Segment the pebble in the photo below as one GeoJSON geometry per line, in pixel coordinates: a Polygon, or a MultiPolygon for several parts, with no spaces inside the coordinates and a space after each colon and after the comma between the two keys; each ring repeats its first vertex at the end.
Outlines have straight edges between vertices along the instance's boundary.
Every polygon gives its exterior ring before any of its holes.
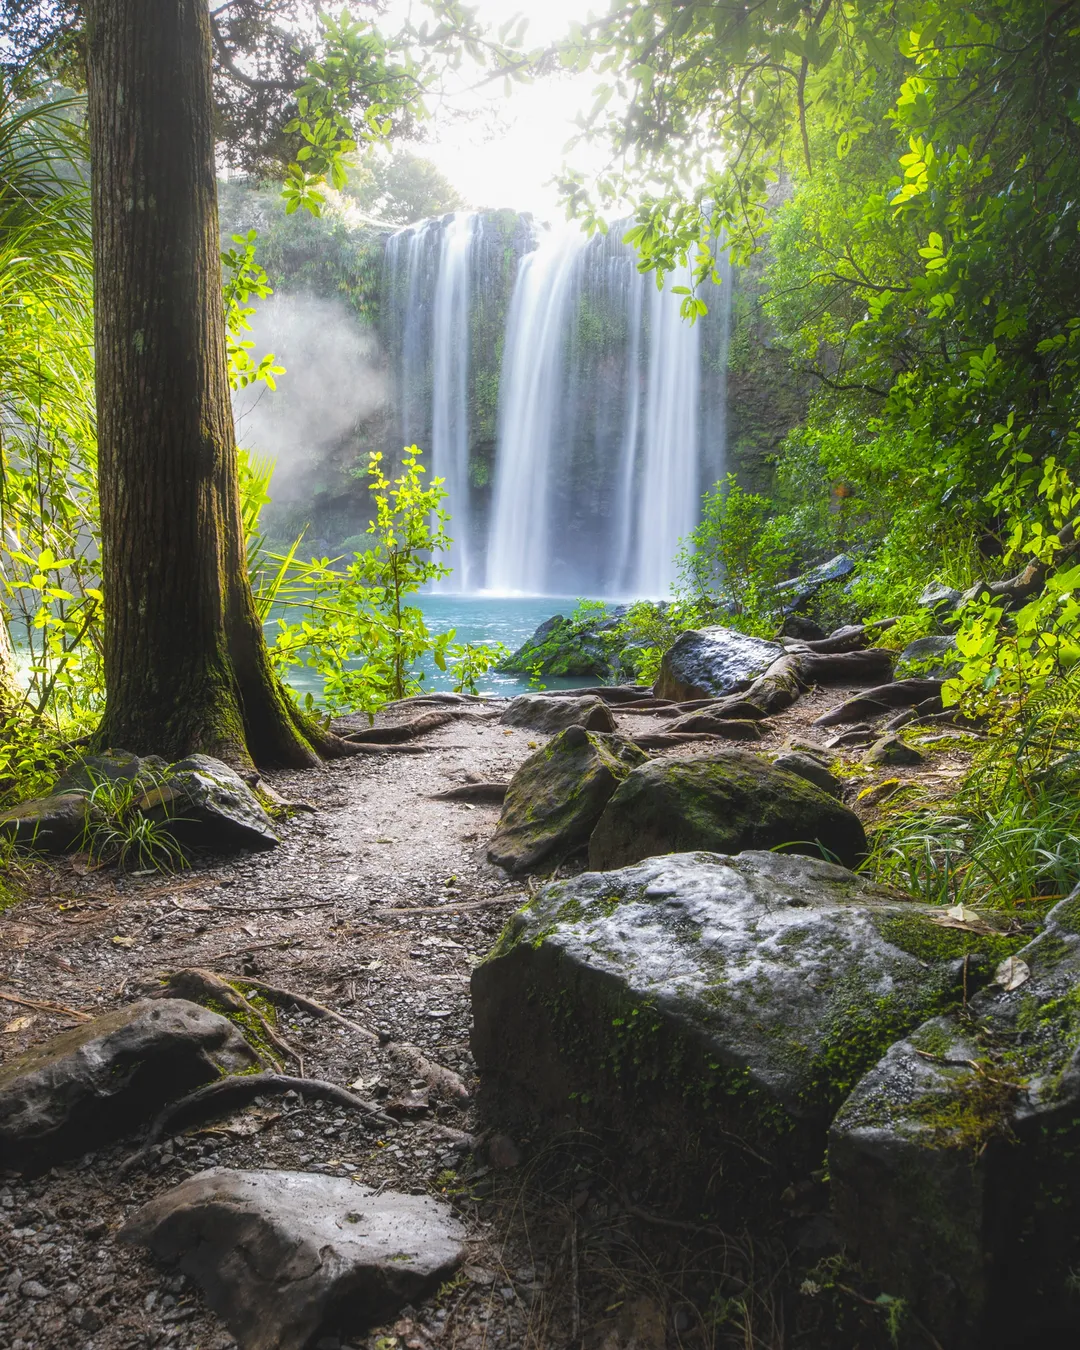
{"type": "Polygon", "coordinates": [[[42,1299],[47,1298],[49,1293],[48,1289],[36,1280],[29,1279],[23,1281],[20,1287],[20,1293],[25,1297],[33,1299],[42,1299]]]}

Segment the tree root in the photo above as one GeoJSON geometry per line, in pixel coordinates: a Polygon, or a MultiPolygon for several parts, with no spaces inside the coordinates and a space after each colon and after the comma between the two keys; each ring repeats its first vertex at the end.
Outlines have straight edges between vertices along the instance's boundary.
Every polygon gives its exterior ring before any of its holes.
{"type": "Polygon", "coordinates": [[[157,997],[182,997],[213,1009],[215,1004],[229,1012],[253,1017],[258,1023],[261,1035],[281,1056],[293,1060],[303,1073],[303,1060],[301,1054],[280,1036],[259,1009],[243,996],[230,984],[213,972],[198,968],[188,968],[172,974],[157,997]]]}
{"type": "Polygon", "coordinates": [[[321,1080],[270,1073],[232,1075],[207,1084],[168,1105],[152,1122],[142,1147],[120,1165],[118,1176],[125,1175],[146,1160],[152,1148],[166,1135],[200,1121],[228,1114],[259,1096],[279,1095],[293,1090],[305,1098],[322,1098],[358,1112],[366,1123],[395,1127],[398,1122],[383,1113],[373,1104],[334,1084],[321,1080]]]}
{"type": "Polygon", "coordinates": [[[377,1044],[379,1039],[375,1033],[328,1008],[320,1003],[304,995],[270,985],[258,979],[244,975],[228,974],[220,977],[232,984],[246,986],[256,989],[274,1004],[290,1003],[316,1016],[334,1021],[377,1044]]]}
{"type": "Polygon", "coordinates": [[[473,801],[501,803],[504,799],[509,786],[508,782],[492,782],[468,783],[431,795],[431,800],[466,801],[473,801]]]}

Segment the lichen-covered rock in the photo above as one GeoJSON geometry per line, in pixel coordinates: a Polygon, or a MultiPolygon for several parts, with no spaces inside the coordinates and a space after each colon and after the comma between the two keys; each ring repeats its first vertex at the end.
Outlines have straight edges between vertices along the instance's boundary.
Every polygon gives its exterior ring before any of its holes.
{"type": "Polygon", "coordinates": [[[746,687],[784,653],[783,647],[724,626],[712,626],[697,630],[691,630],[682,634],[664,655],[655,690],[657,696],[681,701],[722,697],[746,687]]]}
{"type": "Polygon", "coordinates": [[[520,766],[507,790],[500,819],[488,850],[488,859],[511,872],[523,872],[552,856],[564,856],[585,844],[608,799],[632,768],[648,761],[644,752],[620,737],[590,732],[575,724],[555,737],[520,766]]]}
{"type": "Polygon", "coordinates": [[[289,1171],[238,1171],[216,1168],[197,1174],[149,1202],[125,1224],[120,1236],[129,1243],[148,1247],[159,1259],[176,1265],[201,1285],[209,1305],[225,1320],[242,1350],[306,1350],[325,1332],[360,1333],[375,1323],[391,1320],[405,1304],[417,1301],[451,1276],[465,1258],[464,1230],[447,1203],[426,1196],[374,1191],[350,1180],[289,1171]]]}
{"type": "Polygon", "coordinates": [[[665,758],[648,763],[630,773],[611,796],[590,838],[589,866],[601,870],[624,866],[650,856],[699,849],[731,855],[747,850],[786,847],[787,851],[835,858],[847,867],[855,864],[866,852],[865,832],[857,816],[803,776],[772,766],[763,756],[734,749],[683,759],[665,758]]]}
{"type": "MultiPolygon", "coordinates": [[[[553,1127],[600,1123],[632,1138],[649,1129],[666,1138],[662,1155],[681,1167],[681,1143],[698,1138],[697,1166],[724,1191],[749,1167],[759,1197],[820,1162],[831,1117],[860,1075],[897,1038],[930,1015],[958,1004],[963,995],[963,953],[981,939],[953,931],[940,956],[924,952],[927,909],[887,894],[853,873],[819,860],[748,851],[732,858],[701,853],[669,856],[613,872],[589,873],[550,885],[511,920],[495,950],[472,973],[473,1053],[481,1075],[481,1100],[493,1115],[541,1117],[553,1127]]],[[[988,972],[975,956],[968,963],[969,990],[988,972]]],[[[690,1186],[686,1201],[700,1213],[706,1198],[690,1186]]]]}
{"type": "Polygon", "coordinates": [[[591,731],[612,733],[617,729],[611,710],[596,694],[578,697],[537,694],[524,694],[513,698],[499,719],[505,725],[523,727],[545,732],[561,731],[572,725],[580,725],[591,731]]]}
{"type": "Polygon", "coordinates": [[[1080,1311],[1073,1273],[1080,1268],[1080,900],[1076,894],[1054,908],[1041,935],[1003,959],[994,982],[957,1011],[930,1020],[894,1045],[856,1087],[830,1129],[830,1168],[837,1216],[848,1248],[893,1296],[902,1297],[942,1345],[952,1350],[1074,1344],[1080,1336],[1080,1311]]]}
{"type": "Polygon", "coordinates": [[[948,614],[955,610],[962,600],[961,592],[936,581],[928,584],[920,595],[917,602],[920,607],[927,608],[938,614],[948,614]]]}
{"type": "Polygon", "coordinates": [[[144,1000],[114,1011],[41,1044],[0,1068],[0,1152],[9,1166],[43,1165],[123,1136],[167,1102],[223,1074],[257,1068],[259,1058],[232,1024],[223,1016],[183,999],[144,1000]]]}
{"type": "Polygon", "coordinates": [[[59,793],[43,798],[24,801],[0,814],[0,836],[11,840],[20,847],[44,853],[63,853],[77,847],[84,837],[88,816],[92,809],[85,793],[71,791],[59,793]]]}
{"type": "Polygon", "coordinates": [[[196,754],[167,767],[159,785],[150,789],[140,799],[138,805],[141,812],[166,824],[169,832],[183,843],[229,852],[244,848],[263,850],[275,847],[280,841],[266,812],[252,791],[236,772],[220,760],[201,754],[196,754]]]}
{"type": "Polygon", "coordinates": [[[856,569],[856,561],[849,555],[841,553],[821,564],[775,587],[774,595],[783,602],[785,614],[794,612],[816,595],[822,587],[851,575],[856,569]]]}

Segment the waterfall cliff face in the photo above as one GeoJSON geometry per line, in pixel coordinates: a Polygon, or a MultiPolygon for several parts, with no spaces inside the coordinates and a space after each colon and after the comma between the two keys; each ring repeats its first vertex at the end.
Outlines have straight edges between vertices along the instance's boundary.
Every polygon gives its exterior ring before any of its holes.
{"type": "Polygon", "coordinates": [[[404,444],[420,443],[433,472],[446,479],[454,549],[445,590],[611,597],[664,596],[675,579],[677,546],[697,523],[701,493],[724,471],[730,285],[706,286],[710,314],[693,326],[681,318],[674,288],[689,282],[684,270],[669,277],[663,291],[637,270],[636,257],[615,231],[588,240],[577,231],[536,229],[528,218],[462,214],[421,223],[391,237],[387,246],[388,341],[397,381],[396,407],[404,444]]]}

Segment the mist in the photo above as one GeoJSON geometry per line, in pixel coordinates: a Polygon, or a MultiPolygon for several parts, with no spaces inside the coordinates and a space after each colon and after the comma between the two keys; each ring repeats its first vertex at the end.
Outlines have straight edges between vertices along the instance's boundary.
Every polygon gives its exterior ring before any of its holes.
{"type": "Polygon", "coordinates": [[[239,445],[276,463],[270,493],[277,503],[296,494],[309,498],[319,486],[329,486],[336,472],[350,465],[358,451],[353,435],[359,425],[386,409],[387,389],[377,335],[344,302],[305,294],[276,294],[260,303],[252,320],[253,357],[257,360],[269,350],[285,368],[273,392],[260,383],[234,393],[233,404],[239,445]]]}

